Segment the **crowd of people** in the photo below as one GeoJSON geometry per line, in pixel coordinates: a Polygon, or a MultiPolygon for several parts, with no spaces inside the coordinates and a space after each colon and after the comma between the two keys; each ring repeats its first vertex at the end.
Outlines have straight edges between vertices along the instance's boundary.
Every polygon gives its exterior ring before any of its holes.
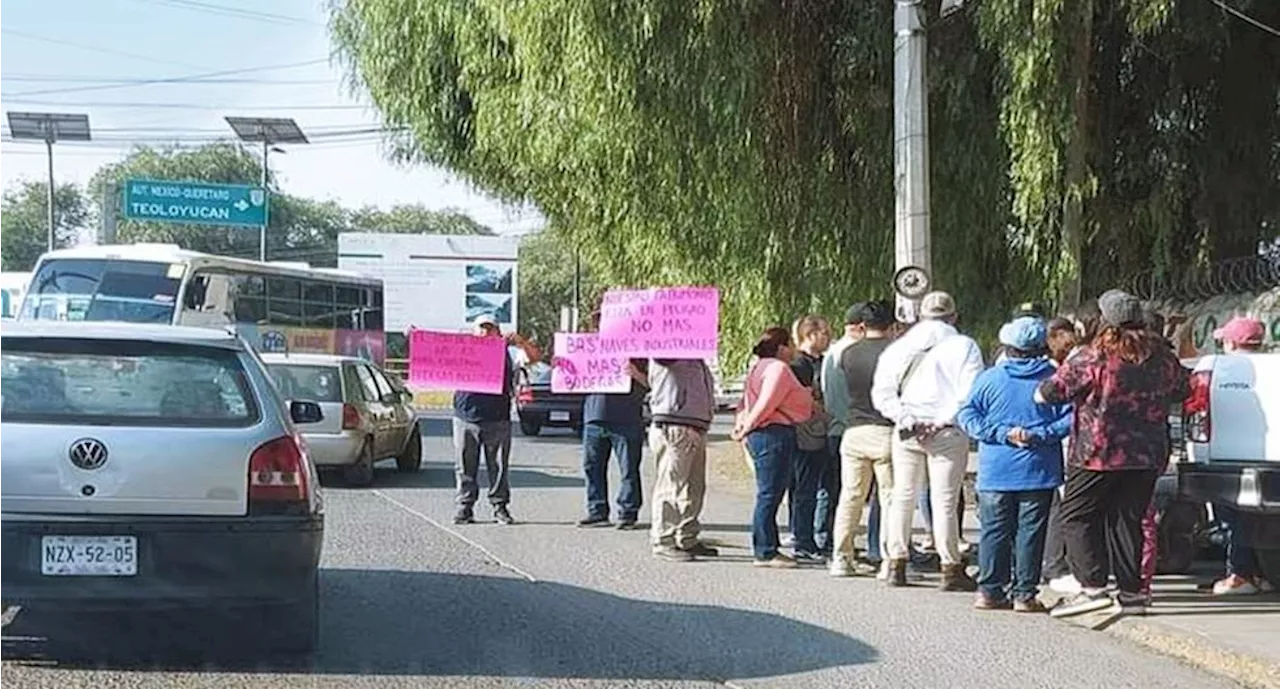
{"type": "MultiPolygon", "coordinates": [[[[989,368],[977,341],[959,331],[956,301],[946,292],[930,292],[919,304],[919,320],[909,327],[896,321],[890,302],[868,301],[849,308],[838,340],[826,319],[809,314],[789,328],[769,327],[757,341],[730,437],[742,444],[755,472],[756,498],[751,521],[752,558],[756,567],[786,569],[824,564],[832,577],[876,576],[890,586],[907,586],[909,566],[922,550],[936,550],[943,591],[974,592],[976,608],[1071,616],[1108,608],[1138,612],[1150,604],[1156,545],[1154,488],[1170,457],[1169,419],[1187,398],[1189,374],[1163,334],[1164,322],[1132,295],[1113,289],[1069,315],[1049,318],[1040,304],[1021,304],[1001,329],[989,368]],[[963,532],[965,483],[972,445],[977,444],[977,578],[970,576],[963,532]],[[1049,611],[1040,601],[1040,587],[1046,583],[1066,597],[1049,611]],[[911,542],[917,511],[927,528],[926,544],[911,542]],[[788,503],[789,539],[784,540],[777,524],[782,503],[788,503]],[[865,550],[855,546],[864,511],[867,515],[865,550]]],[[[578,526],[637,529],[642,504],[641,461],[645,432],[657,467],[650,505],[650,543],[655,557],[678,563],[719,556],[701,537],[699,519],[706,489],[707,438],[716,410],[713,375],[703,360],[632,360],[630,394],[589,394],[584,407],[583,458],[588,507],[578,526]],[[618,458],[622,483],[611,515],[607,477],[610,457],[618,458]],[[643,409],[647,397],[651,418],[646,426],[643,409]]],[[[454,427],[459,456],[457,524],[472,522],[479,454],[483,449],[491,482],[489,497],[499,522],[511,523],[506,466],[510,442],[509,395],[456,394],[454,427]]],[[[1269,588],[1239,540],[1228,548],[1228,575],[1214,585],[1215,594],[1250,593],[1269,588]]],[[[1228,352],[1261,348],[1261,323],[1238,317],[1215,334],[1228,352]]],[[[512,349],[528,359],[538,353],[517,337],[512,349]]],[[[477,323],[478,334],[501,336],[494,323],[477,323]]],[[[1239,515],[1219,513],[1229,525],[1239,515]]]]}

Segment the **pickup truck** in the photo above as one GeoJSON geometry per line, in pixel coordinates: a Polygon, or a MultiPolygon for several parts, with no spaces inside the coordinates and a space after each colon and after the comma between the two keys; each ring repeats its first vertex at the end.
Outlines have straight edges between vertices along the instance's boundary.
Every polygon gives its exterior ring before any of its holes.
{"type": "Polygon", "coordinates": [[[1280,582],[1280,353],[1206,355],[1195,362],[1191,376],[1191,391],[1184,405],[1183,435],[1187,452],[1177,466],[1178,495],[1181,499],[1232,505],[1251,517],[1246,539],[1255,549],[1262,574],[1271,582],[1280,582]]]}

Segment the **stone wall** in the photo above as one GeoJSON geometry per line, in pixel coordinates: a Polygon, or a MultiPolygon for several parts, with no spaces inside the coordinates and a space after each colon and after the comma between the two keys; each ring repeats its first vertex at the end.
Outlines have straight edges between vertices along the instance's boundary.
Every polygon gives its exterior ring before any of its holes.
{"type": "Polygon", "coordinates": [[[1148,302],[1148,308],[1153,308],[1171,320],[1186,319],[1176,330],[1175,339],[1178,343],[1180,356],[1185,358],[1221,352],[1211,334],[1235,316],[1242,315],[1261,320],[1266,327],[1267,343],[1270,347],[1280,349],[1280,286],[1261,293],[1221,295],[1207,300],[1192,302],[1178,302],[1169,300],[1148,302]]]}

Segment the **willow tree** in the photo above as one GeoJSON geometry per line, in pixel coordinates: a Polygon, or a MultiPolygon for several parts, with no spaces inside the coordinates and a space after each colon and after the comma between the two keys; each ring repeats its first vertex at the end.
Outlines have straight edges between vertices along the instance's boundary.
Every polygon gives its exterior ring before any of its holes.
{"type": "MultiPolygon", "coordinates": [[[[1151,269],[1158,275],[1194,270],[1212,260],[1254,254],[1260,241],[1280,233],[1280,38],[1208,2],[1168,0],[984,0],[977,11],[983,46],[1000,57],[1001,131],[1008,146],[1017,242],[1023,246],[1045,292],[1068,304],[1112,286],[1135,272],[1151,269]]],[[[1265,24],[1280,25],[1280,2],[1239,0],[1232,5],[1265,24]]]]}
{"type": "MultiPolygon", "coordinates": [[[[537,202],[556,232],[581,247],[597,278],[609,284],[714,283],[723,288],[725,346],[739,357],[756,330],[807,311],[837,314],[853,300],[887,295],[892,263],[891,4],[828,0],[789,0],[775,3],[650,0],[627,3],[565,0],[512,3],[483,0],[439,2],[349,0],[333,7],[333,36],[358,91],[368,94],[388,122],[407,130],[398,150],[402,156],[448,167],[501,197],[537,202]]],[[[943,203],[957,212],[939,221],[939,251],[964,253],[976,262],[939,262],[943,282],[960,287],[961,297],[990,291],[981,268],[1006,264],[1001,234],[1008,221],[1002,147],[988,123],[985,138],[949,143],[957,152],[981,152],[961,162],[935,166],[943,179],[983,179],[966,193],[967,204],[943,203]]],[[[960,131],[966,118],[995,122],[988,75],[978,63],[972,86],[957,85],[957,95],[979,104],[939,110],[940,129],[960,131]]]]}
{"type": "MultiPolygon", "coordinates": [[[[395,142],[400,157],[445,166],[500,197],[537,203],[557,234],[580,248],[594,275],[605,284],[715,283],[724,290],[723,338],[733,366],[758,328],[810,311],[838,315],[851,300],[887,295],[893,248],[892,3],[839,0],[527,0],[344,0],[332,6],[332,36],[356,91],[366,95],[402,136],[395,142]]],[[[1212,13],[1209,3],[1163,0],[984,0],[974,9],[930,21],[931,165],[936,282],[955,293],[979,330],[988,330],[1012,302],[1030,296],[1084,293],[1153,262],[1171,269],[1242,246],[1275,218],[1276,196],[1262,193],[1275,179],[1275,55],[1240,23],[1212,13]],[[1233,156],[1245,161],[1234,187],[1204,179],[1204,170],[1221,171],[1233,156]],[[1248,114],[1247,130],[1232,144],[1218,127],[1248,114]],[[1233,104],[1210,103],[1230,85],[1233,104]],[[1228,212],[1218,208],[1219,198],[1240,203],[1228,212]]]]}

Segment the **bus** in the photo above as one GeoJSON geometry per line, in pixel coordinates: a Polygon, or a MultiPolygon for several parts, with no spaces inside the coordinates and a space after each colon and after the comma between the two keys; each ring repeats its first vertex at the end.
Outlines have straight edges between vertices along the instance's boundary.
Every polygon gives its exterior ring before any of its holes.
{"type": "Polygon", "coordinates": [[[22,320],[72,320],[156,323],[217,328],[232,327],[260,351],[355,355],[381,364],[385,358],[383,281],[338,269],[312,267],[305,263],[261,262],[200,253],[169,244],[89,245],[53,251],[42,255],[31,276],[18,318],[22,320]]]}
{"type": "Polygon", "coordinates": [[[7,319],[12,319],[16,317],[27,283],[30,278],[30,273],[18,272],[0,272],[0,318],[7,319]]]}

